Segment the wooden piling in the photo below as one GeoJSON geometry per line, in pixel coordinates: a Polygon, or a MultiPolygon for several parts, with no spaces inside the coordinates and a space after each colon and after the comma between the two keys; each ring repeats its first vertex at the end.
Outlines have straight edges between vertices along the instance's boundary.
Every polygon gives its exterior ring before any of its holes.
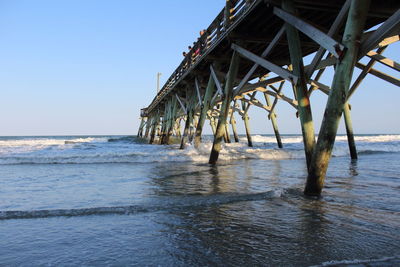
{"type": "Polygon", "coordinates": [[[356,147],[355,143],[351,117],[350,112],[349,104],[347,102],[344,104],[344,108],[343,111],[345,124],[347,137],[348,143],[351,159],[355,160],[358,159],[356,147]]]}
{"type": "Polygon", "coordinates": [[[164,114],[162,118],[160,134],[159,144],[164,144],[166,137],[166,132],[167,122],[169,114],[169,103],[168,101],[165,105],[164,110],[164,114]]]}
{"type": "Polygon", "coordinates": [[[190,108],[188,108],[187,114],[184,131],[182,136],[181,141],[180,149],[184,149],[188,140],[189,132],[190,130],[190,126],[192,122],[193,118],[192,113],[192,109],[190,108]]]}
{"type": "Polygon", "coordinates": [[[137,137],[142,137],[143,133],[143,128],[145,123],[144,118],[145,117],[141,117],[141,122],[138,130],[137,137]]]}
{"type": "Polygon", "coordinates": [[[214,137],[215,137],[216,131],[216,126],[215,119],[212,117],[210,117],[210,126],[211,126],[214,137]]]}
{"type": "Polygon", "coordinates": [[[146,127],[145,132],[144,138],[149,138],[150,130],[152,123],[153,117],[152,117],[149,115],[147,119],[146,127]]]}
{"type": "Polygon", "coordinates": [[[189,140],[190,136],[191,128],[193,125],[194,111],[195,106],[194,101],[194,96],[192,91],[190,91],[190,88],[186,88],[186,119],[184,131],[182,136],[181,141],[180,149],[184,149],[186,145],[186,144],[189,140]]]}
{"type": "MultiPolygon", "coordinates": [[[[278,128],[276,119],[276,115],[274,111],[272,110],[271,109],[269,116],[268,116],[271,121],[274,132],[276,137],[277,143],[279,148],[281,148],[283,147],[280,135],[278,128]]],[[[269,95],[266,93],[264,93],[264,95],[266,102],[267,105],[270,109],[272,106],[272,104],[269,95]]]]}
{"type": "Polygon", "coordinates": [[[250,131],[249,118],[247,113],[245,113],[242,118],[244,122],[248,144],[249,147],[253,147],[252,139],[250,131]]]}
{"type": "Polygon", "coordinates": [[[170,137],[173,133],[173,130],[175,126],[176,116],[177,111],[178,107],[177,99],[173,97],[172,97],[171,101],[172,101],[171,105],[170,114],[167,125],[167,130],[165,144],[170,144],[170,137]]]}
{"type": "Polygon", "coordinates": [[[181,136],[181,124],[180,124],[182,119],[180,116],[175,122],[174,127],[176,135],[179,138],[181,138],[182,134],[181,136]]]}
{"type": "Polygon", "coordinates": [[[158,126],[160,116],[159,118],[159,112],[157,112],[154,116],[153,124],[152,127],[150,137],[149,144],[153,144],[158,126]]]}
{"type": "Polygon", "coordinates": [[[343,36],[342,43],[347,49],[342,59],[337,62],[334,76],[323,119],[316,146],[313,155],[309,170],[305,190],[305,195],[320,196],[324,183],[325,177],[332,151],[340,118],[344,109],[344,105],[346,102],[346,98],[358,53],[361,37],[367,14],[370,0],[352,0],[343,36]]]}
{"type": "MultiPolygon", "coordinates": [[[[248,141],[248,145],[249,147],[253,147],[252,139],[250,131],[249,119],[248,114],[247,115],[250,105],[250,103],[246,104],[243,100],[241,101],[243,113],[242,118],[243,121],[245,126],[246,136],[248,141]]],[[[255,95],[256,92],[252,94],[251,99],[253,99],[255,95]]]]}
{"type": "Polygon", "coordinates": [[[239,142],[239,138],[237,133],[236,122],[235,118],[234,117],[234,109],[236,101],[234,101],[230,120],[231,125],[234,138],[235,142],[239,142]]]}
{"type": "Polygon", "coordinates": [[[213,145],[210,156],[209,163],[214,164],[217,162],[221,148],[221,143],[225,130],[224,131],[226,121],[228,116],[230,103],[232,99],[233,85],[238,71],[240,58],[235,51],[234,51],[232,56],[228,73],[225,85],[223,100],[219,119],[214,140],[213,145]]]}
{"type": "Polygon", "coordinates": [[[205,120],[206,120],[207,112],[209,110],[210,106],[210,102],[212,95],[215,90],[215,84],[211,76],[210,74],[210,76],[203,99],[198,123],[196,129],[194,141],[194,144],[195,148],[199,148],[198,147],[201,142],[201,136],[205,120]]]}
{"type": "Polygon", "coordinates": [[[228,120],[225,124],[225,135],[226,143],[231,143],[231,141],[229,129],[228,120]]]}
{"type": "Polygon", "coordinates": [[[186,142],[189,130],[190,125],[189,118],[189,114],[187,114],[186,121],[185,120],[185,125],[182,137],[181,136],[181,140],[180,149],[184,149],[185,147],[186,142]]]}
{"type": "MultiPolygon", "coordinates": [[[[298,77],[297,83],[293,85],[298,102],[298,113],[300,118],[302,133],[307,165],[308,169],[310,165],[314,147],[315,147],[315,135],[310,103],[308,93],[306,79],[306,75],[304,71],[299,33],[293,26],[288,23],[285,24],[291,62],[293,69],[293,74],[298,77]]],[[[282,8],[288,12],[294,14],[295,10],[293,0],[282,0],[282,8]]]]}

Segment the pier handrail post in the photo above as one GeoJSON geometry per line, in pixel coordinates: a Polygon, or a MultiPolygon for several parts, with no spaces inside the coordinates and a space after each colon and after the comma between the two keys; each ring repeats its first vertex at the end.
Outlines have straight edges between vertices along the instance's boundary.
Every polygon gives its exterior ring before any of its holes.
{"type": "Polygon", "coordinates": [[[231,10],[233,7],[233,5],[232,0],[226,0],[226,2],[224,12],[224,30],[226,31],[228,27],[229,27],[231,23],[230,19],[231,15],[231,10]]]}
{"type": "Polygon", "coordinates": [[[319,196],[324,185],[325,177],[332,151],[338,127],[339,121],[343,111],[346,98],[358,53],[362,32],[366,19],[370,1],[368,0],[353,0],[351,4],[343,36],[343,43],[347,49],[342,59],[337,63],[333,80],[317,142],[312,158],[311,164],[309,170],[306,184],[304,192],[306,195],[319,196]]]}

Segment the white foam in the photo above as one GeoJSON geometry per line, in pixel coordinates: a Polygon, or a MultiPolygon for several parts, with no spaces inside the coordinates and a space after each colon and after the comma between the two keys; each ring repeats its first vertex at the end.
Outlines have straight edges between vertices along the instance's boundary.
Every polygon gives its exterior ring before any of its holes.
{"type": "MultiPolygon", "coordinates": [[[[82,137],[77,138],[32,138],[5,140],[0,140],[0,164],[55,163],[116,163],[190,161],[204,163],[208,162],[213,140],[204,137],[204,141],[197,150],[191,144],[187,144],[186,149],[180,150],[178,145],[163,146],[122,142],[110,142],[104,137],[82,137]]],[[[257,159],[272,160],[304,158],[302,136],[283,136],[284,149],[277,149],[275,136],[268,136],[254,135],[253,140],[254,147],[248,147],[246,137],[242,137],[240,143],[222,144],[222,149],[219,157],[219,161],[230,161],[242,159],[257,159]]],[[[400,135],[379,135],[375,136],[356,136],[356,143],[359,153],[400,152],[400,135]]],[[[347,156],[349,152],[346,136],[339,136],[333,151],[333,156],[347,156]]]]}
{"type": "Polygon", "coordinates": [[[314,265],[309,267],[315,267],[330,266],[334,266],[342,264],[348,264],[346,265],[353,264],[361,264],[377,262],[387,262],[393,260],[400,259],[400,256],[394,256],[392,257],[385,257],[377,259],[371,259],[365,260],[358,259],[350,260],[332,261],[328,261],[323,263],[319,265],[314,265]]]}
{"type": "MultiPolygon", "coordinates": [[[[375,143],[388,142],[400,142],[400,135],[372,135],[370,136],[355,136],[355,141],[360,142],[371,142],[375,143]]],[[[347,136],[340,135],[342,136],[336,136],[336,141],[346,141],[347,143],[347,136]]]]}
{"type": "MultiPolygon", "coordinates": [[[[400,135],[366,135],[364,136],[355,136],[355,141],[360,142],[372,142],[376,143],[381,142],[400,142],[400,135]]],[[[252,141],[258,143],[276,143],[276,140],[275,136],[254,135],[253,137],[252,135],[252,141]]],[[[303,142],[302,138],[303,137],[299,135],[297,136],[282,136],[281,138],[283,143],[286,144],[292,144],[301,143],[303,142]]],[[[345,135],[338,135],[335,140],[340,142],[341,141],[346,141],[347,143],[347,136],[345,135]]],[[[248,138],[244,137],[240,137],[241,142],[246,142],[248,138]]]]}
{"type": "Polygon", "coordinates": [[[40,138],[18,139],[4,140],[0,140],[0,154],[6,152],[10,153],[11,152],[16,152],[20,153],[44,149],[51,146],[57,146],[61,147],[66,145],[83,143],[104,142],[108,140],[105,138],[100,138],[88,137],[86,138],[65,139],[63,138],[40,138]]]}
{"type": "MultiPolygon", "coordinates": [[[[267,136],[259,135],[255,135],[253,136],[252,137],[252,141],[256,143],[271,143],[275,144],[276,142],[276,137],[274,136],[267,136]]],[[[282,143],[287,144],[298,143],[302,143],[302,137],[300,136],[283,136],[282,138],[281,136],[282,142],[282,143]]],[[[241,137],[243,138],[240,138],[242,142],[247,142],[247,138],[245,137],[241,137]]]]}
{"type": "Polygon", "coordinates": [[[107,139],[105,138],[95,138],[89,137],[87,138],[64,139],[39,138],[27,139],[2,140],[0,140],[0,148],[5,147],[44,147],[58,145],[64,145],[70,143],[83,143],[107,141],[107,139]]]}
{"type": "MultiPolygon", "coordinates": [[[[303,157],[304,152],[300,151],[292,151],[279,149],[275,149],[263,147],[248,147],[246,143],[232,143],[228,144],[223,144],[219,157],[219,160],[225,161],[229,161],[241,159],[262,159],[273,160],[284,159],[299,158],[303,157]]],[[[188,145],[186,150],[182,152],[193,161],[203,162],[207,162],[209,158],[210,153],[212,146],[212,142],[209,142],[200,144],[199,148],[197,149],[190,145],[188,145]]]]}

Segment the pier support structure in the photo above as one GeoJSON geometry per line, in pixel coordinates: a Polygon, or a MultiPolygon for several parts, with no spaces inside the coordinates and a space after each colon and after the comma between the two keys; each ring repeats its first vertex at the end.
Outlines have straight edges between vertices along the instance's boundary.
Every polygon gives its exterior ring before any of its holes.
{"type": "MultiPolygon", "coordinates": [[[[311,106],[308,94],[306,76],[303,63],[299,34],[295,27],[288,23],[285,24],[287,36],[291,62],[293,69],[293,73],[297,78],[297,82],[293,82],[293,86],[298,103],[298,112],[300,120],[307,165],[308,169],[309,168],[315,143],[315,138],[314,127],[311,110],[311,106]]],[[[296,13],[294,6],[293,0],[282,0],[282,9],[292,14],[296,13]]]]}
{"type": "Polygon", "coordinates": [[[234,115],[235,111],[243,118],[249,147],[253,145],[249,127],[248,112],[251,106],[260,108],[267,112],[279,148],[283,148],[276,117],[278,101],[287,103],[294,108],[300,121],[308,173],[304,194],[318,196],[321,192],[335,139],[340,118],[343,112],[351,159],[357,159],[357,155],[351,118],[349,100],[367,74],[373,75],[400,88],[400,80],[374,68],[374,64],[378,63],[399,72],[400,64],[382,55],[388,45],[400,41],[400,2],[387,2],[375,0],[353,0],[333,1],[327,0],[323,3],[316,1],[284,0],[226,0],[225,8],[202,34],[195,45],[169,79],[150,105],[141,112],[142,119],[137,136],[143,136],[150,139],[153,144],[158,130],[161,144],[168,144],[170,136],[174,134],[181,138],[181,149],[192,137],[195,148],[199,147],[205,121],[209,119],[214,138],[209,163],[213,164],[217,162],[222,146],[222,139],[230,143],[229,124],[230,122],[235,142],[239,142],[234,115]],[[315,91],[323,92],[328,98],[317,142],[315,137],[310,98],[315,91]],[[330,87],[320,81],[325,69],[334,66],[334,76],[330,87]],[[352,85],[350,85],[354,67],[361,69],[361,73],[352,85]],[[303,57],[313,55],[311,63],[304,67],[303,57]],[[179,132],[181,119],[186,120],[183,135],[179,132]],[[365,56],[370,59],[366,65],[358,61],[365,56]],[[258,92],[264,96],[262,100],[255,98],[258,92]],[[367,9],[370,1],[372,8],[367,9]]]}
{"type": "Polygon", "coordinates": [[[233,93],[233,85],[238,71],[239,65],[239,57],[237,53],[233,52],[230,65],[225,84],[225,87],[221,109],[215,136],[210,156],[209,163],[214,164],[217,162],[221,148],[221,143],[223,136],[225,132],[225,126],[229,110],[230,103],[232,99],[233,93]]]}
{"type": "Polygon", "coordinates": [[[204,125],[207,115],[207,113],[210,108],[210,104],[211,98],[215,90],[215,85],[214,81],[210,75],[208,82],[204,96],[202,100],[200,114],[198,122],[195,133],[194,141],[194,145],[197,149],[198,148],[201,142],[201,137],[204,125]]]}
{"type": "Polygon", "coordinates": [[[234,138],[235,142],[239,142],[239,137],[237,132],[236,121],[234,116],[234,112],[236,104],[236,101],[234,101],[232,107],[231,115],[230,119],[230,123],[231,125],[234,138]]]}
{"type": "Polygon", "coordinates": [[[342,59],[338,61],[335,70],[333,81],[325,110],[324,116],[318,137],[317,143],[309,169],[305,190],[305,195],[320,195],[324,184],[325,177],[332,151],[340,118],[342,114],[346,100],[348,90],[359,50],[359,44],[361,43],[362,31],[366,18],[369,6],[369,0],[353,0],[351,4],[342,42],[347,49],[342,59]]]}

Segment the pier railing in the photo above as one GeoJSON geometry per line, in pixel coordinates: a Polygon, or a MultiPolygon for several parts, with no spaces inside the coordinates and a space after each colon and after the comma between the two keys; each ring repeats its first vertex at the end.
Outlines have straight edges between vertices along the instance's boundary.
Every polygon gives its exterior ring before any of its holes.
{"type": "Polygon", "coordinates": [[[254,0],[228,0],[225,7],[217,16],[201,36],[197,40],[190,51],[186,55],[180,64],[171,75],[165,83],[161,90],[157,94],[148,108],[141,110],[141,116],[144,116],[148,112],[150,112],[171,89],[173,89],[182,76],[184,76],[202,57],[206,52],[209,49],[217,42],[235,21],[242,16],[245,11],[256,1],[254,0]]]}

